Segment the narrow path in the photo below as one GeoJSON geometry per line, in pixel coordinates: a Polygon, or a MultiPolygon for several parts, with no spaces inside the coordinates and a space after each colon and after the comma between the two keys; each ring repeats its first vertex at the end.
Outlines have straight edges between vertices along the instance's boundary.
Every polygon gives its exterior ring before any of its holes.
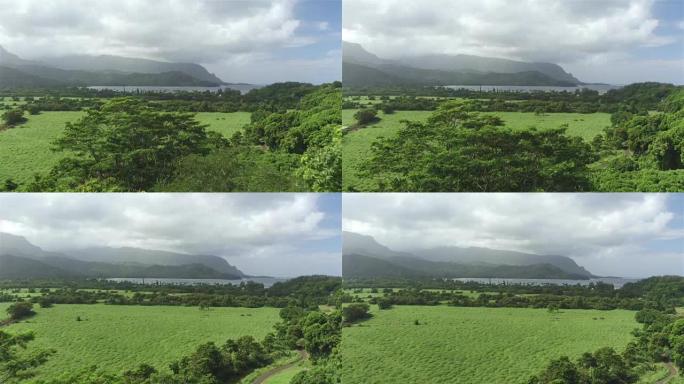
{"type": "Polygon", "coordinates": [[[299,358],[296,360],[290,363],[277,367],[265,372],[255,379],[251,384],[262,384],[271,377],[281,372],[294,366],[300,362],[309,358],[307,351],[298,350],[299,358]]]}
{"type": "Polygon", "coordinates": [[[666,367],[668,368],[669,374],[668,376],[656,382],[656,384],[665,384],[667,383],[674,377],[678,374],[676,367],[670,362],[666,362],[668,363],[665,363],[666,367]]]}

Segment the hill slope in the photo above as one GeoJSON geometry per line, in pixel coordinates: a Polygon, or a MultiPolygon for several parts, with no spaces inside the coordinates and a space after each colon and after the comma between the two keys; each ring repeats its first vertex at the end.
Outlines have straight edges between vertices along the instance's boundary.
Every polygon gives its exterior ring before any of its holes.
{"type": "Polygon", "coordinates": [[[418,84],[427,86],[444,85],[521,85],[572,86],[582,83],[555,63],[529,63],[504,59],[464,55],[429,55],[410,57],[394,60],[383,59],[367,51],[358,44],[343,42],[343,81],[346,87],[358,87],[378,85],[397,85],[418,84]]]}
{"type": "Polygon", "coordinates": [[[593,275],[566,256],[548,256],[481,248],[442,247],[408,252],[397,252],[377,242],[373,237],[345,231],[343,235],[343,277],[394,276],[408,276],[478,277],[541,278],[572,279],[588,279],[593,275]],[[344,268],[348,271],[349,275],[345,275],[344,268]]]}
{"type": "Polygon", "coordinates": [[[5,262],[20,276],[46,277],[50,276],[69,277],[77,276],[90,277],[130,277],[239,279],[246,276],[240,270],[230,264],[224,259],[216,256],[198,255],[191,255],[161,251],[132,248],[97,248],[75,251],[69,251],[65,254],[45,251],[29,242],[23,237],[0,232],[0,256],[10,257],[5,262]]]}
{"type": "Polygon", "coordinates": [[[7,87],[21,86],[30,87],[48,87],[58,85],[83,86],[102,86],[106,85],[127,86],[218,86],[224,82],[200,65],[187,63],[167,63],[141,59],[125,58],[113,56],[79,56],[63,58],[52,58],[41,61],[24,60],[0,47],[0,66],[12,69],[16,72],[8,72],[10,79],[0,80],[0,85],[7,87]]]}
{"type": "Polygon", "coordinates": [[[39,278],[60,278],[77,277],[78,274],[70,272],[64,270],[39,261],[7,254],[0,254],[0,279],[16,279],[39,278]]]}
{"type": "Polygon", "coordinates": [[[0,88],[32,88],[44,86],[54,86],[65,85],[65,83],[56,80],[48,79],[38,76],[25,73],[17,69],[5,66],[0,66],[0,88]]]}
{"type": "Polygon", "coordinates": [[[99,71],[115,71],[128,73],[151,74],[157,74],[169,72],[179,72],[184,73],[198,80],[222,85],[223,81],[215,75],[207,71],[203,66],[192,63],[182,63],[164,62],[146,59],[135,58],[107,55],[94,56],[82,55],[71,55],[67,56],[46,58],[39,60],[43,63],[49,66],[66,70],[99,71]]]}

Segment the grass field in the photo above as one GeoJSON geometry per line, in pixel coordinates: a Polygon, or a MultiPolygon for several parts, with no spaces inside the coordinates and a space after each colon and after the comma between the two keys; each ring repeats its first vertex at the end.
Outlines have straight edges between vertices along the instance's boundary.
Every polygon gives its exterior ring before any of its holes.
{"type": "MultiPolygon", "coordinates": [[[[208,341],[223,343],[229,338],[251,335],[259,340],[272,330],[272,326],[279,320],[278,309],[270,308],[214,308],[201,312],[197,307],[131,306],[98,305],[58,305],[47,309],[37,308],[38,315],[23,322],[6,327],[11,332],[34,330],[37,339],[30,344],[30,349],[53,348],[58,352],[43,366],[38,369],[39,379],[53,378],[65,372],[74,372],[94,365],[106,372],[116,373],[136,367],[143,362],[166,371],[170,362],[194,351],[197,346],[208,341]],[[83,320],[77,322],[77,315],[83,320]]],[[[0,309],[4,313],[6,305],[2,305],[0,309]]]]}
{"type": "Polygon", "coordinates": [[[46,173],[63,157],[62,153],[51,151],[51,143],[60,136],[66,123],[78,119],[84,112],[63,112],[43,112],[37,115],[27,115],[28,122],[0,132],[0,183],[9,178],[20,184],[24,184],[32,180],[35,173],[46,173]]]}
{"type": "MultiPolygon", "coordinates": [[[[37,115],[27,115],[28,121],[24,124],[0,132],[0,183],[10,178],[21,185],[25,184],[33,180],[33,175],[37,173],[46,173],[65,155],[50,150],[52,142],[61,135],[66,123],[76,120],[85,113],[60,111],[61,112],[43,112],[37,115]]],[[[209,129],[220,133],[228,138],[250,121],[251,114],[247,112],[238,112],[234,113],[197,113],[197,121],[209,125],[209,129]]]]}
{"type": "MultiPolygon", "coordinates": [[[[362,162],[368,156],[371,144],[380,137],[390,137],[394,135],[403,127],[402,120],[425,121],[431,115],[433,111],[398,111],[388,116],[379,111],[380,121],[365,128],[348,133],[344,136],[342,152],[343,162],[343,189],[346,190],[352,186],[359,190],[375,189],[375,185],[370,181],[359,178],[357,174],[358,167],[362,162]]],[[[610,125],[610,115],[604,113],[584,114],[562,113],[552,113],[541,115],[519,112],[497,112],[492,114],[501,117],[507,126],[517,129],[526,129],[532,126],[542,129],[557,128],[564,124],[568,124],[567,134],[575,136],[579,136],[588,141],[601,132],[603,128],[610,125]]],[[[342,110],[343,126],[352,125],[354,121],[353,116],[356,110],[342,110]]]]}
{"type": "Polygon", "coordinates": [[[209,125],[209,130],[215,131],[221,133],[224,137],[229,138],[236,132],[241,130],[245,125],[250,123],[251,113],[249,112],[222,113],[214,112],[201,112],[196,114],[196,119],[200,122],[209,125]]]}
{"type": "Polygon", "coordinates": [[[541,309],[499,308],[474,308],[407,306],[397,306],[389,310],[379,311],[374,307],[374,318],[343,330],[342,350],[343,366],[343,383],[348,384],[375,383],[500,383],[504,384],[526,382],[530,375],[537,373],[552,359],[566,354],[573,358],[606,345],[622,349],[632,337],[630,331],[638,326],[631,311],[562,310],[557,316],[541,309]],[[416,319],[421,325],[413,325],[416,319]]]}

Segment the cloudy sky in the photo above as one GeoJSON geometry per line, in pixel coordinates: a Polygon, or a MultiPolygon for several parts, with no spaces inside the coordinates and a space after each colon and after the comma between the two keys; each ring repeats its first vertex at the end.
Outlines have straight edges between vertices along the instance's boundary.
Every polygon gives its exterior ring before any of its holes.
{"type": "Polygon", "coordinates": [[[385,58],[390,58],[431,53],[458,54],[469,54],[529,61],[540,61],[558,63],[582,81],[621,84],[648,80],[684,84],[684,0],[462,0],[427,0],[411,2],[402,0],[343,0],[343,36],[345,40],[361,44],[368,50],[385,58]]]}
{"type": "Polygon", "coordinates": [[[684,194],[459,194],[344,194],[343,199],[343,229],[372,236],[381,243],[395,250],[406,250],[444,246],[474,246],[534,253],[563,255],[571,257],[594,274],[606,276],[639,277],[663,274],[684,274],[684,194]]]}
{"type": "Polygon", "coordinates": [[[194,62],[201,64],[227,82],[243,82],[262,84],[288,80],[318,83],[340,80],[341,76],[341,0],[158,0],[152,1],[128,0],[0,0],[0,43],[5,49],[26,59],[74,54],[109,54],[172,61],[194,62]]]}
{"type": "Polygon", "coordinates": [[[221,256],[247,274],[290,277],[301,275],[318,274],[341,275],[340,204],[339,194],[177,194],[139,194],[0,194],[0,231],[26,237],[33,244],[50,251],[65,251],[69,249],[102,246],[120,247],[125,246],[221,256]]]}

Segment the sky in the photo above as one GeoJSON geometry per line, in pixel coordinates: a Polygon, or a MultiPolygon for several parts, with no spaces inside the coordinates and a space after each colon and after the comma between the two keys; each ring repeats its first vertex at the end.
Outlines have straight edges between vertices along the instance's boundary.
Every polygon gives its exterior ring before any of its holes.
{"type": "Polygon", "coordinates": [[[170,61],[192,62],[201,64],[226,82],[264,84],[282,81],[297,81],[317,83],[341,80],[341,0],[159,0],[151,1],[129,0],[0,0],[0,46],[25,59],[76,54],[107,54],[170,61]]]}
{"type": "Polygon", "coordinates": [[[543,255],[561,255],[570,257],[596,275],[604,276],[637,277],[670,274],[684,275],[684,194],[540,194],[536,193],[526,194],[489,193],[485,194],[456,193],[452,194],[357,194],[343,195],[343,230],[372,236],[380,243],[398,251],[445,246],[467,247],[472,246],[526,252],[543,255]]]}
{"type": "Polygon", "coordinates": [[[109,194],[0,194],[0,231],[25,237],[32,243],[46,250],[68,253],[69,249],[105,246],[118,247],[125,246],[178,252],[221,256],[247,274],[286,277],[316,274],[341,275],[340,194],[287,193],[173,194],[109,194]]]}
{"type": "Polygon", "coordinates": [[[343,0],[343,40],[361,44],[369,51],[383,58],[393,59],[424,54],[467,54],[527,61],[551,62],[558,64],[584,82],[598,82],[614,84],[625,84],[643,81],[656,81],[684,84],[684,0],[468,0],[427,0],[411,2],[400,0],[343,0]]]}

